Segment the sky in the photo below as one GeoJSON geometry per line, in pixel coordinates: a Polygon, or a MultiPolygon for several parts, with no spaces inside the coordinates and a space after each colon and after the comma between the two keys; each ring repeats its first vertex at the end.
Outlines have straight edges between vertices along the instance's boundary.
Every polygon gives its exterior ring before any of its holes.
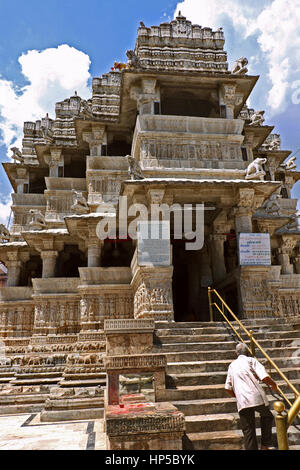
{"type": "MultiPolygon", "coordinates": [[[[179,11],[195,24],[216,28],[223,27],[230,68],[236,59],[242,56],[249,58],[249,74],[261,76],[250,98],[250,106],[258,110],[265,109],[266,124],[275,126],[274,132],[279,133],[282,139],[282,148],[296,152],[300,147],[300,0],[185,0],[180,2],[175,0],[153,0],[149,1],[133,0],[52,0],[46,3],[39,0],[0,0],[0,162],[9,161],[12,153],[9,149],[14,145],[21,147],[23,121],[36,121],[48,113],[51,118],[55,117],[55,103],[73,95],[75,89],[82,98],[91,97],[91,79],[109,71],[115,60],[127,62],[126,49],[134,49],[137,29],[141,20],[148,27],[172,20],[179,11]]],[[[0,223],[6,223],[10,213],[10,194],[12,189],[1,164],[0,171],[0,223]]],[[[293,197],[300,197],[299,182],[293,190],[293,197]]],[[[297,164],[300,171],[300,150],[297,164]]]]}

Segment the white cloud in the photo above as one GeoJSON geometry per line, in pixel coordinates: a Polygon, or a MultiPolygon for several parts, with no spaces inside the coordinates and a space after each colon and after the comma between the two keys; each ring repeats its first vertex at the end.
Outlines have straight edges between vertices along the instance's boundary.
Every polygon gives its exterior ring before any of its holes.
{"type": "Polygon", "coordinates": [[[270,116],[284,112],[292,102],[292,87],[294,82],[300,78],[300,36],[299,32],[300,16],[300,0],[245,0],[195,0],[185,0],[177,5],[175,17],[179,10],[193,22],[205,26],[216,28],[224,25],[226,34],[232,27],[239,40],[238,46],[234,43],[228,45],[236,50],[245,49],[240,55],[248,55],[249,60],[249,72],[254,73],[261,73],[260,81],[261,95],[267,94],[267,111],[270,116]]]}
{"type": "Polygon", "coordinates": [[[7,225],[11,211],[11,207],[12,203],[11,197],[7,197],[9,198],[5,198],[2,202],[0,200],[0,223],[5,225],[6,227],[7,225]]]}
{"type": "Polygon", "coordinates": [[[40,51],[34,50],[28,51],[19,58],[22,73],[28,82],[26,86],[19,88],[12,82],[0,77],[0,142],[8,147],[17,139],[16,145],[21,146],[22,133],[24,121],[35,121],[49,113],[50,117],[55,117],[55,103],[73,95],[75,89],[82,98],[90,98],[91,92],[88,87],[90,60],[88,55],[68,45],[64,44],[54,48],[50,48],[40,51]]]}

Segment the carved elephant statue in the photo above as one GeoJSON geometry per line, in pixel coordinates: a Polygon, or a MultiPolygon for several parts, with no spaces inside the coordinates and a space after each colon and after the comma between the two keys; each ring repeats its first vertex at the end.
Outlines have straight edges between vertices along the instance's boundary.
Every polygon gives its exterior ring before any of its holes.
{"type": "Polygon", "coordinates": [[[91,354],[89,355],[84,357],[84,363],[87,364],[96,364],[98,362],[99,358],[97,354],[91,354]]]}
{"type": "Polygon", "coordinates": [[[29,365],[41,365],[43,362],[43,358],[39,357],[31,357],[28,362],[29,365]]]}
{"type": "Polygon", "coordinates": [[[22,360],[22,356],[16,356],[12,358],[12,365],[20,365],[22,360]]]}
{"type": "Polygon", "coordinates": [[[77,360],[78,356],[73,354],[71,354],[67,356],[67,364],[75,364],[76,362],[76,358],[77,360]]]}
{"type": "Polygon", "coordinates": [[[54,357],[52,356],[48,356],[46,359],[46,365],[53,365],[55,364],[54,357]]]}
{"type": "Polygon", "coordinates": [[[0,365],[5,366],[11,366],[12,364],[12,359],[10,358],[1,358],[0,361],[0,365]]]}

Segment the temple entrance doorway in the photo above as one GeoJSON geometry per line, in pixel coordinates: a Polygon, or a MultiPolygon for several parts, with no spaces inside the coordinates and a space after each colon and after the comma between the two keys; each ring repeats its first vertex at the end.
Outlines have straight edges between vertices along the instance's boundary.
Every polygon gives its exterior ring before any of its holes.
{"type": "Polygon", "coordinates": [[[174,318],[176,322],[202,322],[209,321],[208,292],[207,288],[211,283],[211,274],[209,261],[207,253],[206,247],[199,251],[187,251],[185,248],[185,242],[181,240],[173,240],[173,264],[174,268],[172,285],[173,291],[174,318]]]}

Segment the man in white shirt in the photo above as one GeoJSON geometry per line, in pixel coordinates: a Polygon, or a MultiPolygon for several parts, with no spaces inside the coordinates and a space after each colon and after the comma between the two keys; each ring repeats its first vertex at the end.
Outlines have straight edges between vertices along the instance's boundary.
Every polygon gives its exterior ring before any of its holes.
{"type": "Polygon", "coordinates": [[[277,385],[268,375],[263,365],[256,359],[252,357],[248,357],[248,349],[245,344],[239,343],[236,348],[238,358],[230,364],[226,381],[225,388],[228,393],[237,400],[237,406],[240,418],[241,425],[244,436],[246,450],[258,450],[255,422],[255,411],[260,414],[261,424],[261,450],[268,450],[272,445],[272,434],[273,416],[269,408],[269,403],[266,395],[259,381],[266,383],[276,392],[278,392],[277,385]]]}

